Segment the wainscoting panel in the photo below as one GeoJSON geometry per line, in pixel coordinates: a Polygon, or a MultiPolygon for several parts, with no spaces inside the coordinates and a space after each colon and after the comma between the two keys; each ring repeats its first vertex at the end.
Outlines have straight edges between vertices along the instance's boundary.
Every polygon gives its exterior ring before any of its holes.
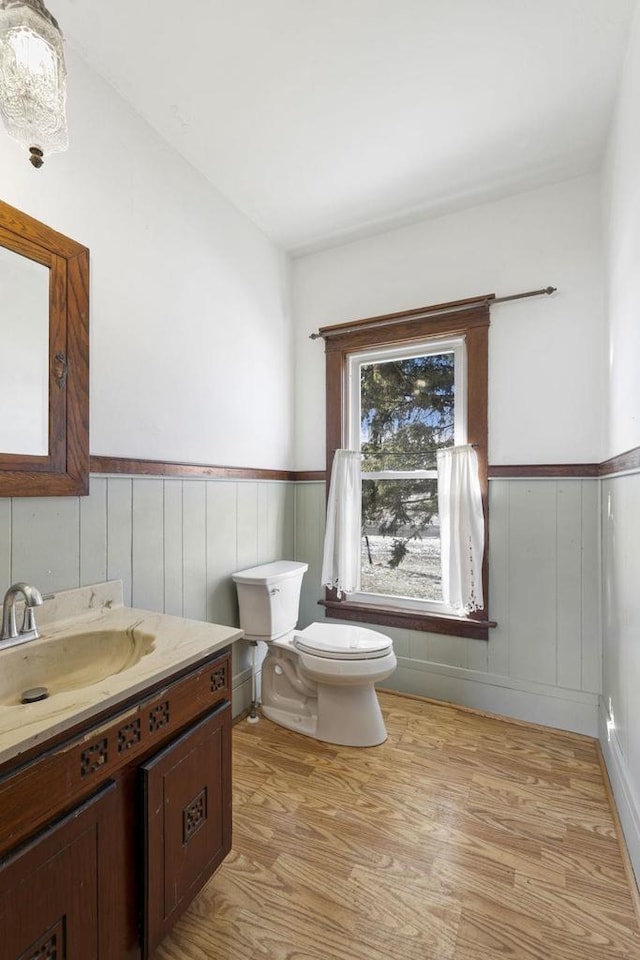
{"type": "Polygon", "coordinates": [[[12,513],[12,502],[8,499],[0,499],[0,583],[8,586],[14,581],[11,581],[11,535],[12,513]]]}
{"type": "Polygon", "coordinates": [[[79,544],[79,517],[78,500],[74,498],[51,498],[47,500],[13,499],[12,520],[13,533],[11,555],[12,582],[27,580],[26,571],[32,571],[32,583],[44,584],[43,593],[48,582],[70,582],[74,586],[79,576],[79,560],[78,549],[71,554],[64,548],[69,541],[79,544]]]}
{"type": "Polygon", "coordinates": [[[237,569],[245,569],[255,566],[258,561],[258,486],[256,482],[245,482],[237,488],[237,529],[236,540],[237,552],[236,561],[237,569]]]}
{"type": "Polygon", "coordinates": [[[487,671],[497,675],[510,676],[510,647],[509,643],[510,627],[510,601],[509,594],[510,572],[510,501],[511,483],[507,480],[496,480],[489,483],[491,521],[489,549],[490,591],[490,616],[495,617],[494,610],[501,610],[501,616],[497,623],[497,627],[490,632],[489,642],[485,644],[487,656],[487,671]]]}
{"type": "Polygon", "coordinates": [[[581,601],[582,605],[581,656],[581,690],[602,691],[602,664],[603,652],[601,594],[601,528],[600,524],[602,483],[595,484],[586,482],[581,485],[582,493],[582,586],[581,601]],[[594,589],[594,584],[598,584],[598,590],[594,589]]]}
{"type": "MultiPolygon", "coordinates": [[[[557,514],[557,483],[552,481],[536,482],[523,481],[512,483],[509,501],[509,558],[510,676],[550,684],[555,683],[557,663],[556,652],[557,514]]],[[[499,620],[504,611],[498,610],[492,605],[491,616],[499,620]]]]}
{"type": "MultiPolygon", "coordinates": [[[[310,564],[303,586],[300,625],[323,618],[320,584],[325,507],[325,483],[258,480],[220,480],[108,476],[92,476],[90,497],[0,500],[0,566],[5,584],[25,578],[46,593],[108,579],[123,579],[126,603],[198,619],[237,624],[236,594],[230,576],[235,570],[260,562],[294,557],[310,564]]],[[[444,697],[522,717],[596,735],[596,703],[600,688],[600,645],[598,571],[598,479],[491,480],[491,614],[498,624],[487,642],[389,628],[401,666],[388,685],[427,696],[444,697]]],[[[248,697],[249,664],[246,644],[234,646],[234,681],[248,697]]]]}
{"type": "Polygon", "coordinates": [[[258,486],[258,563],[265,563],[276,557],[283,559],[292,559],[294,555],[295,493],[295,483],[278,483],[260,482],[258,486]]]}
{"type": "Polygon", "coordinates": [[[325,595],[321,585],[323,546],[325,519],[325,482],[306,482],[295,484],[295,559],[308,563],[309,567],[303,581],[300,609],[299,626],[303,628],[315,621],[324,619],[324,610],[317,603],[325,595]]]}
{"type": "Polygon", "coordinates": [[[602,744],[627,842],[637,876],[640,880],[640,558],[639,540],[640,522],[640,473],[602,480],[602,569],[603,591],[603,663],[602,744]]]}
{"type": "MultiPolygon", "coordinates": [[[[45,593],[112,579],[123,579],[125,602],[138,607],[213,622],[237,625],[237,602],[231,574],[240,567],[294,556],[294,486],[293,482],[92,476],[89,498],[21,498],[0,500],[0,576],[5,586],[20,579],[32,583],[45,593]]],[[[251,690],[247,644],[234,644],[234,714],[247,707],[251,690]]]]}
{"type": "Polygon", "coordinates": [[[183,489],[180,483],[165,483],[163,504],[164,542],[164,612],[178,616],[183,616],[184,568],[183,537],[183,489]]]}
{"type": "Polygon", "coordinates": [[[137,479],[132,487],[132,605],[137,608],[156,610],[164,608],[164,584],[165,580],[164,557],[164,505],[163,501],[164,481],[152,479],[137,479]]]}
{"type": "Polygon", "coordinates": [[[92,478],[91,483],[91,496],[80,498],[80,563],[79,580],[84,584],[104,582],[107,578],[107,479],[92,478]]]}
{"type": "MultiPolygon", "coordinates": [[[[229,573],[239,569],[238,556],[238,546],[241,552],[247,549],[238,530],[240,518],[238,496],[241,492],[238,488],[239,484],[211,484],[207,488],[207,556],[209,565],[207,576],[209,584],[209,618],[220,617],[223,622],[237,622],[237,607],[234,588],[229,573]]],[[[250,541],[256,536],[249,532],[250,541]]],[[[256,486],[250,482],[249,487],[256,486]]]]}
{"type": "MultiPolygon", "coordinates": [[[[400,662],[397,673],[385,683],[388,688],[452,700],[530,720],[597,736],[597,707],[600,688],[600,654],[598,548],[598,479],[491,480],[490,484],[490,615],[499,625],[489,632],[489,642],[388,628],[400,662]]],[[[311,565],[303,589],[301,625],[322,618],[320,577],[325,495],[323,483],[299,483],[296,488],[296,557],[311,565]]]]}
{"type": "MultiPolygon", "coordinates": [[[[183,482],[183,616],[200,620],[207,620],[207,482],[199,480],[183,482]]],[[[235,520],[235,490],[229,490],[229,498],[233,503],[234,509],[233,516],[235,520]]]]}
{"type": "MultiPolygon", "coordinates": [[[[127,478],[114,478],[107,481],[106,492],[107,536],[107,579],[121,579],[123,584],[124,605],[132,605],[132,480],[127,478]]],[[[75,585],[62,581],[49,588],[53,590],[75,585]]],[[[90,488],[90,499],[95,496],[92,476],[90,488]]],[[[101,550],[101,544],[96,544],[96,550],[101,550]]],[[[69,543],[68,549],[73,549],[73,544],[69,543]]],[[[18,534],[14,529],[14,537],[18,534]]]]}

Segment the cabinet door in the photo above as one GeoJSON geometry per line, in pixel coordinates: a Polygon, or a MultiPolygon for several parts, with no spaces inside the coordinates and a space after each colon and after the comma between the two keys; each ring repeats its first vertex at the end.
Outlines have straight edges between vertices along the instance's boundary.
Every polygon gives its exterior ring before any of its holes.
{"type": "Polygon", "coordinates": [[[69,815],[0,862],[0,959],[5,960],[97,960],[99,937],[99,851],[109,840],[110,821],[115,794],[114,785],[110,783],[69,815]]]}
{"type": "Polygon", "coordinates": [[[225,703],[173,742],[142,767],[145,820],[145,851],[144,956],[148,957],[206,881],[220,864],[231,848],[231,711],[229,703],[225,703]]]}

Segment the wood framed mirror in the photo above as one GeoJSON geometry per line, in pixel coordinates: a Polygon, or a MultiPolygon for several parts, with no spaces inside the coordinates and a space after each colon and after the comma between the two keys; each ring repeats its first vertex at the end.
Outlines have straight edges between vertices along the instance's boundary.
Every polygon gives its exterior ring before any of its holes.
{"type": "Polygon", "coordinates": [[[87,495],[89,483],[89,250],[0,200],[0,497],[87,495]]]}

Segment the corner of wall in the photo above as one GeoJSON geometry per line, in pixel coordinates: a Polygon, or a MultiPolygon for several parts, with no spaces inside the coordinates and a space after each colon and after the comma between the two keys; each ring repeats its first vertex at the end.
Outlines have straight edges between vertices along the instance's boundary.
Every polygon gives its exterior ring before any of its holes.
{"type": "Polygon", "coordinates": [[[628,768],[614,730],[609,731],[607,724],[607,713],[604,698],[600,698],[599,723],[599,738],[603,756],[608,774],[627,848],[637,885],[640,877],[640,803],[635,793],[628,768]]]}

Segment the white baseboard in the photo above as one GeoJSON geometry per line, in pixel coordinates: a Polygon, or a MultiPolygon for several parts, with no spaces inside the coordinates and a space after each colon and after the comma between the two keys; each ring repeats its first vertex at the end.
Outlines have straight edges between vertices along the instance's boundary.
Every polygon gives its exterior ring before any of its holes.
{"type": "Polygon", "coordinates": [[[251,676],[251,669],[244,669],[233,677],[232,688],[232,715],[234,718],[250,708],[251,702],[252,687],[251,676]]]}
{"type": "Polygon", "coordinates": [[[627,764],[616,735],[615,727],[609,734],[607,727],[607,713],[604,701],[601,700],[599,715],[599,738],[627,848],[638,886],[640,885],[640,804],[631,780],[627,764]]]}
{"type": "Polygon", "coordinates": [[[398,667],[392,676],[381,685],[388,689],[464,705],[514,718],[583,734],[598,737],[598,694],[512,679],[508,677],[427,661],[398,658],[398,667]]]}
{"type": "MultiPolygon", "coordinates": [[[[388,689],[464,705],[518,719],[592,736],[598,738],[598,695],[590,693],[518,680],[498,675],[427,661],[398,658],[398,667],[392,676],[381,685],[388,689]]],[[[245,668],[233,677],[232,713],[234,717],[250,707],[251,699],[251,669],[245,668]]]]}

